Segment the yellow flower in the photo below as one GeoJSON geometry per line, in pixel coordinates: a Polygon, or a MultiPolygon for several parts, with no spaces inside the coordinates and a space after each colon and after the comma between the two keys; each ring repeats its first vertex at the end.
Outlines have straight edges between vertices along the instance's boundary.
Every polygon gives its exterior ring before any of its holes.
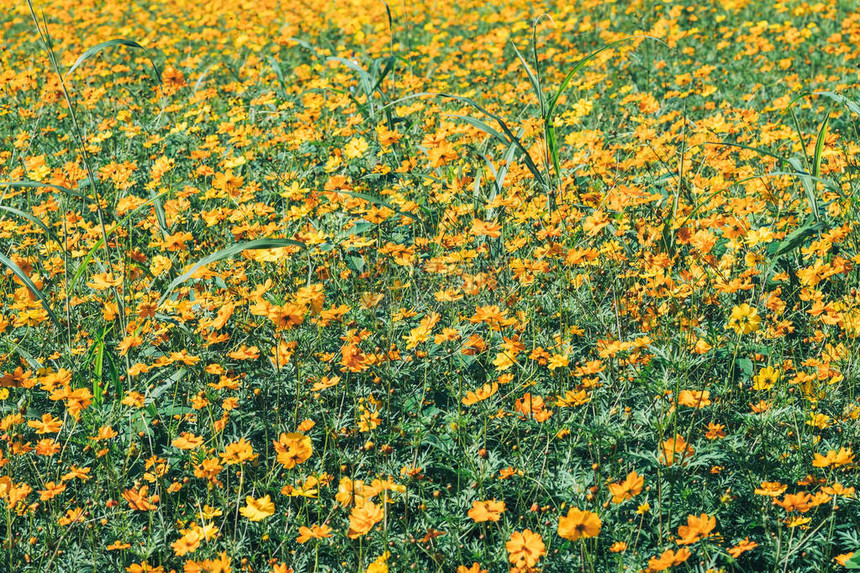
{"type": "Polygon", "coordinates": [[[240,509],[240,513],[251,521],[261,521],[269,517],[274,514],[275,507],[271,500],[269,494],[263,497],[255,499],[253,496],[246,496],[246,506],[240,509]]]}
{"type": "Polygon", "coordinates": [[[735,331],[735,333],[740,335],[755,332],[760,329],[761,317],[756,309],[745,303],[741,305],[733,307],[729,320],[726,327],[735,331]]]}
{"type": "Polygon", "coordinates": [[[753,377],[753,383],[754,381],[753,390],[760,391],[770,390],[779,379],[780,375],[779,371],[769,366],[759,370],[757,375],[753,377]]]}
{"type": "Polygon", "coordinates": [[[386,551],[372,562],[365,571],[365,573],[388,573],[389,570],[386,562],[390,554],[388,551],[386,551]]]}

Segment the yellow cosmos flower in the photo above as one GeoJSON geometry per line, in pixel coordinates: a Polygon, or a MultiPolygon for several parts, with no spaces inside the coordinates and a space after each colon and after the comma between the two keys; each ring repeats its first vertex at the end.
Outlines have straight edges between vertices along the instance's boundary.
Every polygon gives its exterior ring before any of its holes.
{"type": "Polygon", "coordinates": [[[745,303],[741,305],[733,307],[726,327],[735,331],[736,334],[743,335],[755,332],[760,329],[761,321],[761,317],[756,309],[745,303]]]}
{"type": "Polygon", "coordinates": [[[245,517],[251,521],[261,521],[269,517],[274,514],[275,507],[271,500],[269,494],[261,498],[255,498],[251,496],[246,496],[246,506],[240,509],[240,513],[245,517]]]}

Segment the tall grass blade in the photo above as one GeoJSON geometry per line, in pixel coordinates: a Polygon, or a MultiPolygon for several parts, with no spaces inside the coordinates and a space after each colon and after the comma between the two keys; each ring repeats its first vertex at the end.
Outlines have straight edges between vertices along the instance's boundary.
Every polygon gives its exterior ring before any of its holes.
{"type": "Polygon", "coordinates": [[[171,282],[167,287],[161,297],[158,304],[160,306],[175,288],[190,278],[200,269],[213,262],[232,257],[246,250],[268,249],[279,248],[289,246],[296,246],[304,248],[306,245],[299,241],[287,239],[259,239],[232,245],[209,255],[203,258],[193,265],[190,269],[183,273],[171,282]]]}
{"type": "Polygon", "coordinates": [[[114,231],[122,226],[138,211],[155,200],[169,192],[164,190],[162,193],[152,197],[130,212],[121,220],[109,229],[105,233],[88,252],[83,258],[80,265],[73,276],[68,288],[69,292],[73,292],[78,281],[86,270],[96,251],[104,245],[105,239],[111,235],[114,231]]]}
{"type": "Polygon", "coordinates": [[[15,208],[3,205],[0,205],[0,210],[13,214],[26,219],[35,225],[39,227],[53,240],[62,248],[63,244],[55,234],[38,218],[31,214],[15,208]]]}
{"type": "Polygon", "coordinates": [[[823,149],[826,137],[826,134],[830,118],[830,114],[829,111],[827,116],[823,122],[819,130],[814,151],[812,170],[812,175],[815,177],[820,177],[820,173],[823,149]]]}
{"type": "Polygon", "coordinates": [[[447,114],[445,116],[464,121],[486,133],[498,142],[506,146],[513,145],[505,136],[481,120],[467,116],[455,114],[447,114]]]}
{"type": "MultiPolygon", "coordinates": [[[[131,40],[119,38],[110,40],[103,42],[84,51],[65,74],[63,78],[67,78],[84,63],[105,49],[117,46],[125,46],[142,50],[147,53],[149,52],[141,45],[137,42],[131,40]]],[[[153,70],[157,82],[161,84],[161,74],[158,68],[152,59],[147,54],[147,58],[153,70]]]]}
{"type": "Polygon", "coordinates": [[[74,198],[92,202],[93,200],[82,192],[76,191],[62,186],[44,183],[36,181],[30,181],[24,180],[22,181],[0,182],[0,187],[23,188],[48,188],[72,196],[74,198]]]}
{"type": "Polygon", "coordinates": [[[858,115],[860,115],[860,105],[854,101],[850,100],[839,94],[827,91],[823,91],[821,92],[811,92],[815,95],[821,95],[827,97],[836,102],[845,105],[849,110],[858,115]]]}
{"type": "Polygon", "coordinates": [[[544,117],[546,110],[546,102],[545,97],[541,88],[540,80],[534,71],[531,69],[526,60],[512,40],[511,44],[516,54],[523,66],[532,85],[533,90],[538,98],[541,116],[544,117]]]}
{"type": "Polygon", "coordinates": [[[357,64],[344,58],[336,57],[329,57],[326,61],[333,62],[337,62],[358,73],[359,77],[359,80],[363,90],[367,96],[369,98],[372,93],[372,85],[370,77],[367,71],[357,64]]]}
{"type": "Polygon", "coordinates": [[[665,45],[664,43],[657,38],[647,35],[635,35],[619,39],[604,46],[592,52],[582,59],[568,72],[557,91],[548,101],[548,107],[546,115],[546,122],[551,125],[558,102],[576,73],[592,60],[596,58],[599,54],[620,44],[634,39],[645,38],[653,40],[665,45]]]}
{"type": "Polygon", "coordinates": [[[50,306],[50,304],[45,296],[35,285],[26,273],[13,261],[4,255],[0,253],[0,262],[11,270],[26,287],[40,300],[42,305],[57,328],[61,328],[61,325],[56,315],[50,306]]]}
{"type": "Polygon", "coordinates": [[[820,213],[818,203],[815,194],[815,185],[812,177],[802,169],[800,162],[797,158],[789,158],[788,163],[797,170],[805,195],[808,206],[816,222],[820,221],[820,213]]]}

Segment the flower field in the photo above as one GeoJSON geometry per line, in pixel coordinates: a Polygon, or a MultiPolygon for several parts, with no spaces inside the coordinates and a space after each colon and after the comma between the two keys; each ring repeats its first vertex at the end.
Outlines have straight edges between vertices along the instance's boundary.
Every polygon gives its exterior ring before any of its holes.
{"type": "Polygon", "coordinates": [[[860,470],[860,206],[860,11],[854,1],[651,0],[477,1],[115,0],[0,1],[0,572],[421,572],[482,573],[659,571],[812,573],[860,569],[860,470]]]}

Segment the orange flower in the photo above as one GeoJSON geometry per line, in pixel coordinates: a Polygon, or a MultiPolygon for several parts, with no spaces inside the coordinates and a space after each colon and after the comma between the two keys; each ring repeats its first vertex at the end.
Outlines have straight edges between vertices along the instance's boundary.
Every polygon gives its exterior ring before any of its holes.
{"type": "Polygon", "coordinates": [[[708,431],[704,436],[709,440],[723,439],[726,436],[725,431],[725,425],[721,424],[716,424],[712,422],[708,422],[708,431]]]}
{"type": "Polygon", "coordinates": [[[660,455],[661,462],[668,466],[673,465],[676,461],[676,455],[678,455],[678,463],[683,465],[684,460],[695,453],[694,448],[687,443],[681,435],[676,434],[674,438],[670,438],[662,443],[660,455]]]}
{"type": "Polygon", "coordinates": [[[854,454],[850,448],[841,447],[838,452],[829,449],[825,457],[817,453],[814,454],[814,459],[812,463],[813,467],[819,467],[823,468],[832,466],[834,468],[846,465],[852,465],[854,462],[854,454]]]}
{"type": "Polygon", "coordinates": [[[632,471],[626,476],[625,481],[607,485],[613,497],[612,500],[613,503],[621,503],[641,493],[644,483],[644,477],[639,475],[634,471],[632,471]]]}
{"type": "Polygon", "coordinates": [[[541,556],[545,555],[545,545],[540,535],[527,529],[522,532],[513,532],[509,541],[506,542],[506,548],[509,554],[509,561],[516,567],[521,569],[535,566],[539,560],[541,556]]]}
{"type": "Polygon", "coordinates": [[[39,490],[40,498],[41,501],[46,501],[52,499],[66,490],[67,486],[64,484],[56,484],[55,482],[51,481],[45,484],[45,490],[39,490]]]}
{"type": "Polygon", "coordinates": [[[41,421],[28,421],[27,425],[35,429],[37,434],[57,433],[61,430],[64,420],[55,418],[50,414],[43,414],[41,417],[41,421]]]}
{"type": "Polygon", "coordinates": [[[40,440],[37,443],[35,449],[35,454],[43,456],[53,456],[61,451],[61,445],[52,439],[45,438],[40,440]]]}
{"type": "Polygon", "coordinates": [[[599,534],[602,523],[597,514],[589,511],[584,511],[577,508],[571,508],[566,516],[560,516],[559,520],[558,531],[559,536],[574,542],[580,538],[588,538],[595,537],[599,534]]]}
{"type": "Polygon", "coordinates": [[[243,463],[247,461],[252,461],[257,458],[258,454],[254,453],[253,449],[250,443],[246,442],[244,437],[238,441],[227,445],[224,452],[220,454],[222,461],[225,465],[233,465],[243,463]]]}
{"type": "Polygon", "coordinates": [[[78,508],[68,509],[64,516],[58,519],[58,524],[63,527],[75,522],[83,521],[84,516],[84,512],[83,508],[79,507],[78,508]]]}
{"type": "Polygon", "coordinates": [[[202,537],[199,531],[194,528],[186,533],[180,538],[171,544],[172,547],[176,556],[182,556],[195,551],[199,548],[202,537]]]}
{"type": "Polygon", "coordinates": [[[651,558],[649,561],[648,573],[663,571],[673,566],[679,565],[687,560],[691,555],[690,551],[686,548],[681,548],[676,552],[670,549],[665,551],[659,558],[651,558]]]}
{"type": "Polygon", "coordinates": [[[476,522],[499,521],[503,512],[507,510],[504,501],[489,500],[487,501],[474,501],[471,508],[466,514],[476,522]]]}
{"type": "Polygon", "coordinates": [[[208,480],[211,484],[220,485],[220,483],[216,478],[224,466],[219,463],[218,459],[213,457],[214,458],[205,458],[199,464],[194,467],[194,475],[199,478],[208,480]]]}
{"type": "Polygon", "coordinates": [[[542,397],[526,392],[522,397],[515,402],[515,410],[527,419],[530,415],[536,421],[540,423],[544,422],[552,415],[552,411],[546,409],[546,404],[542,397]]]}
{"type": "Polygon", "coordinates": [[[328,525],[324,524],[321,526],[313,523],[310,528],[302,525],[299,529],[299,536],[296,538],[298,543],[302,544],[312,539],[316,539],[331,538],[331,529],[328,525]]]}
{"type": "Polygon", "coordinates": [[[709,391],[701,391],[682,390],[678,396],[678,404],[681,405],[698,409],[702,408],[711,404],[709,397],[710,393],[709,391]]]}
{"type": "Polygon", "coordinates": [[[172,441],[172,445],[177,448],[183,450],[190,450],[198,448],[204,444],[204,438],[195,436],[192,432],[184,432],[172,441]]]}
{"type": "Polygon", "coordinates": [[[487,236],[493,238],[497,238],[501,236],[501,225],[495,222],[487,222],[476,219],[473,222],[471,230],[471,234],[475,236],[487,236]]]}
{"type": "Polygon", "coordinates": [[[462,399],[462,403],[467,406],[470,406],[487,399],[497,393],[499,387],[498,383],[494,382],[492,383],[484,384],[481,388],[474,392],[470,391],[467,391],[466,396],[462,399]]]}
{"type": "Polygon", "coordinates": [[[716,518],[703,513],[698,518],[694,515],[689,515],[687,519],[687,525],[678,526],[678,535],[681,539],[676,542],[680,545],[687,545],[695,543],[709,536],[711,532],[716,526],[716,518]]]}
{"type": "Polygon", "coordinates": [[[140,511],[152,511],[157,509],[157,504],[159,500],[159,495],[148,496],[148,486],[145,485],[138,490],[132,489],[125,490],[122,497],[127,500],[132,509],[140,511]]]}
{"type": "Polygon", "coordinates": [[[783,508],[786,512],[796,511],[802,513],[809,511],[813,506],[813,496],[807,492],[801,492],[796,494],[786,494],[783,499],[784,500],[773,499],[773,504],[778,505],[783,508]]]}
{"type": "Polygon", "coordinates": [[[384,508],[376,506],[372,501],[365,501],[361,506],[357,506],[352,509],[349,518],[349,524],[348,537],[352,540],[367,534],[376,524],[384,518],[384,508]]]}
{"type": "Polygon", "coordinates": [[[751,550],[758,546],[758,543],[750,541],[748,537],[746,538],[733,547],[729,548],[728,552],[732,557],[736,559],[743,553],[751,550]]]}

